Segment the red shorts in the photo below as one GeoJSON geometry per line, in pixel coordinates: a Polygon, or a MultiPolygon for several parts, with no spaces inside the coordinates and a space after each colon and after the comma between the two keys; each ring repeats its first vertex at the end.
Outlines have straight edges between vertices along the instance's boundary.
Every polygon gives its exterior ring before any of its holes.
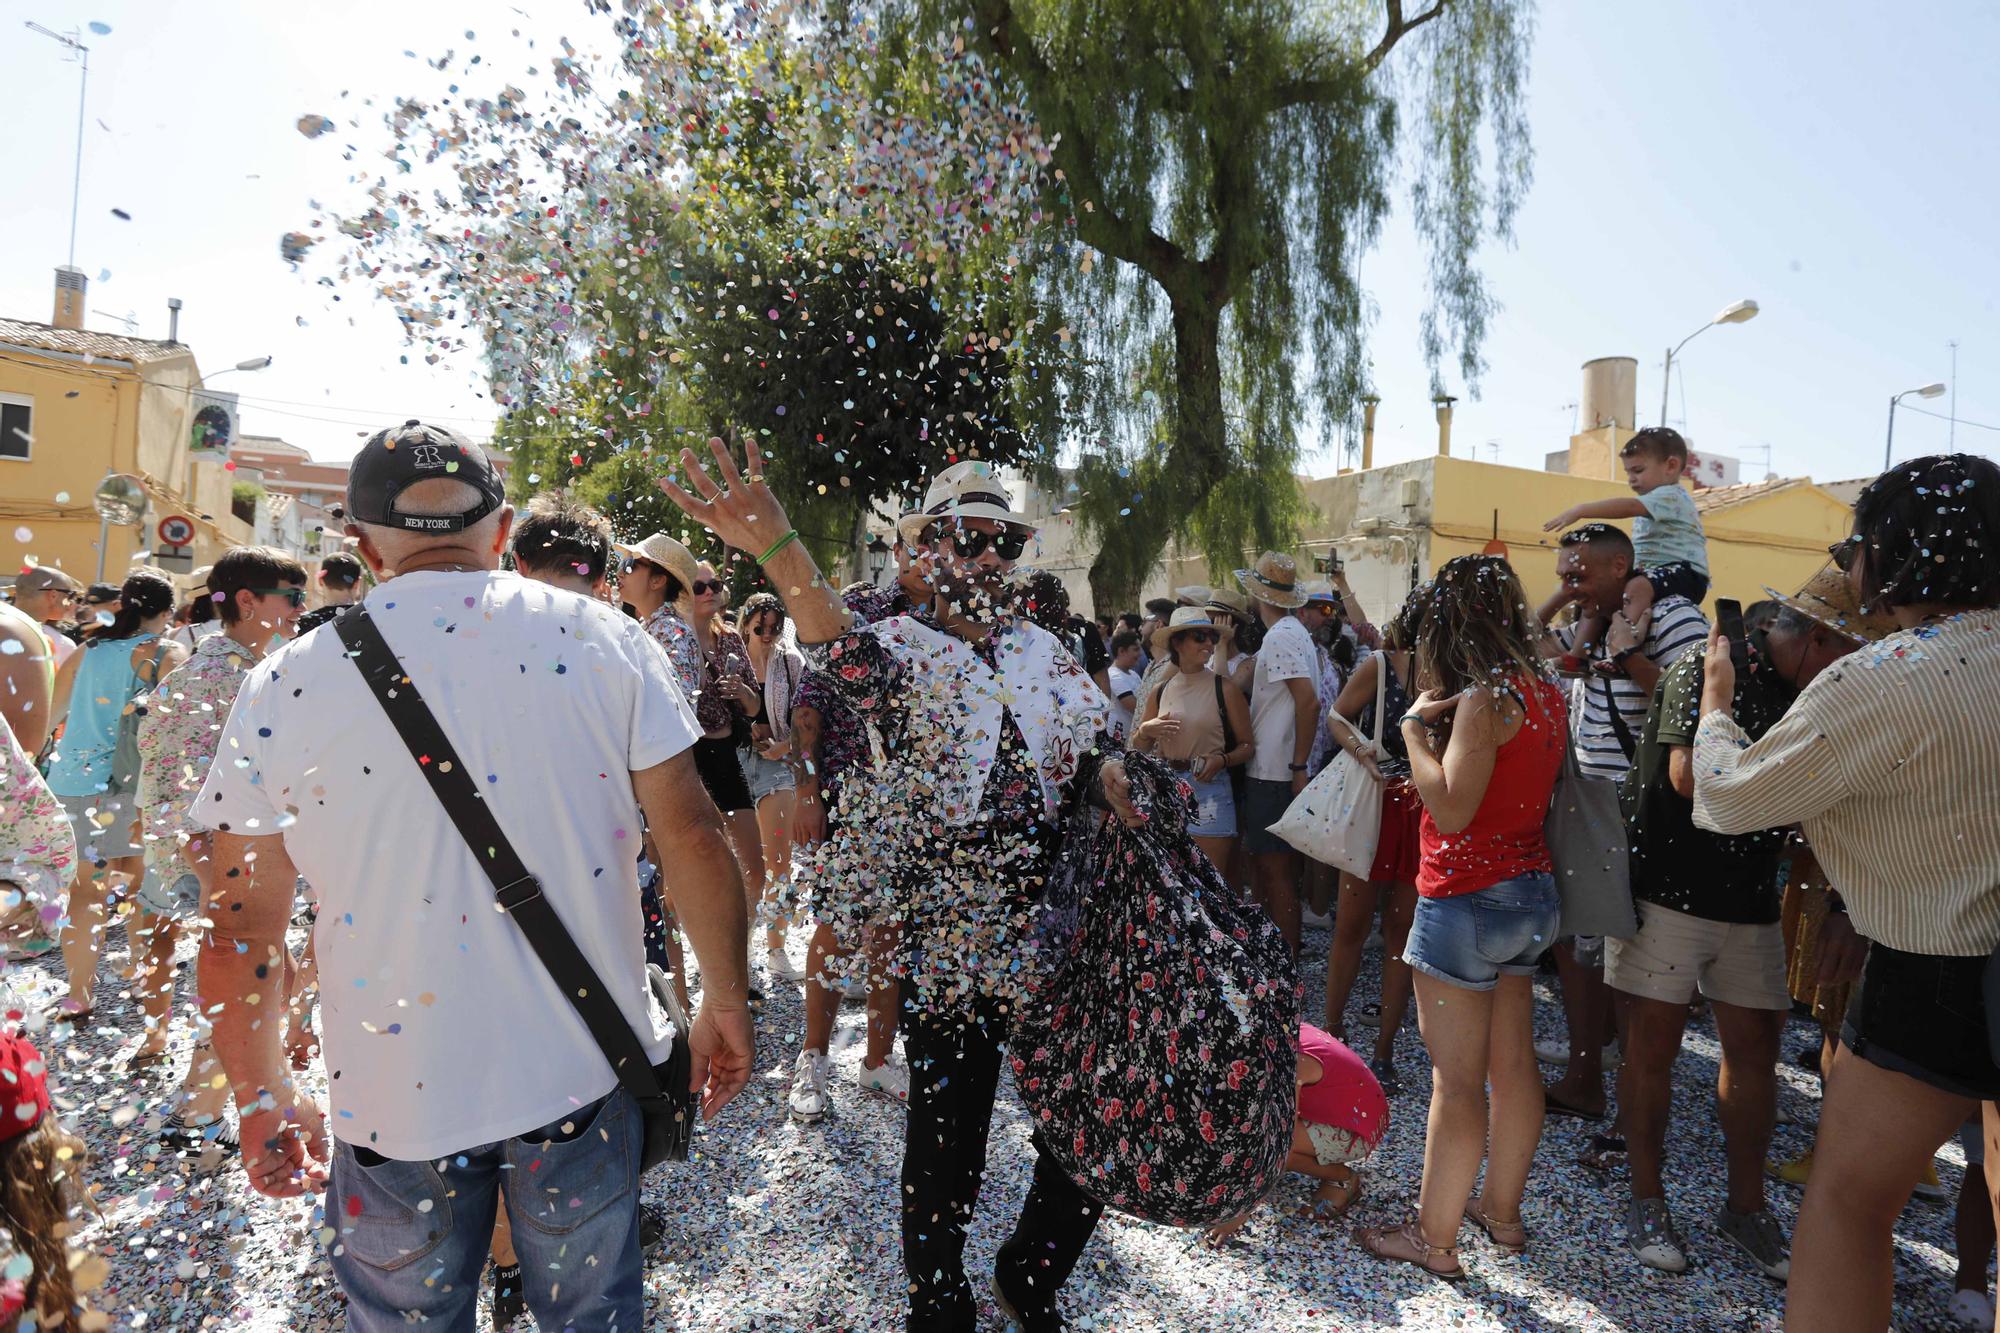
{"type": "Polygon", "coordinates": [[[1370,881],[1412,884],[1417,881],[1420,865],[1420,824],[1422,804],[1414,785],[1406,780],[1391,780],[1384,788],[1381,821],[1377,853],[1369,877],[1370,881]]]}

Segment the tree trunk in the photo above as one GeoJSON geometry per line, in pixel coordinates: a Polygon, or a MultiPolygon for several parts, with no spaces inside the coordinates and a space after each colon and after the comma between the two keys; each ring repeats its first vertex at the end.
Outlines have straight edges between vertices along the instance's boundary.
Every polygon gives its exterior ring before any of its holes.
{"type": "Polygon", "coordinates": [[[1220,307],[1194,298],[1171,302],[1171,316],[1175,342],[1175,387],[1172,435],[1158,467],[1145,470],[1148,482],[1129,516],[1122,518],[1120,540],[1104,542],[1088,574],[1096,607],[1136,610],[1138,597],[1173,534],[1173,516],[1191,514],[1205,494],[1223,479],[1229,463],[1220,358],[1220,307]]]}

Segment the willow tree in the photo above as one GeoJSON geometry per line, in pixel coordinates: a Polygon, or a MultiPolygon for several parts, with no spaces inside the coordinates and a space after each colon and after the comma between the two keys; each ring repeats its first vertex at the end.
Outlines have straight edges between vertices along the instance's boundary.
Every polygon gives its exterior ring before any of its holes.
{"type": "Polygon", "coordinates": [[[1356,267],[1377,236],[1399,178],[1407,182],[1411,218],[1429,253],[1421,349],[1438,383],[1448,355],[1475,386],[1492,302],[1474,260],[1486,236],[1506,236],[1531,170],[1523,93],[1532,16],[1527,0],[1439,0],[1422,10],[1313,0],[931,0],[915,22],[960,26],[1022,95],[1052,156],[1054,182],[1081,246],[1053,278],[1063,308],[1104,312],[1084,333],[1095,355],[1122,369],[1098,403],[1099,446],[1085,450],[1082,519],[1103,543],[1090,577],[1100,605],[1128,605],[1170,536],[1193,540],[1218,567],[1250,545],[1282,545],[1292,537],[1300,503],[1293,475],[1304,422],[1343,420],[1365,386],[1367,305],[1356,267]]]}

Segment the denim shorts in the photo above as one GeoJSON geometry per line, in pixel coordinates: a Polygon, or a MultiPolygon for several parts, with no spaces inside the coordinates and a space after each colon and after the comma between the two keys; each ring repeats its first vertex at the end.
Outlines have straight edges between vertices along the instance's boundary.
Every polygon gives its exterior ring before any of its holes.
{"type": "Polygon", "coordinates": [[[1536,872],[1457,896],[1419,897],[1403,960],[1417,970],[1451,984],[1474,990],[1492,990],[1501,975],[1531,975],[1541,954],[1556,941],[1560,918],[1560,900],[1551,874],[1536,872]]]}
{"type": "Polygon", "coordinates": [[[1237,832],[1237,817],[1232,785],[1226,770],[1207,783],[1196,782],[1191,773],[1185,776],[1193,792],[1196,810],[1187,830],[1191,836],[1223,838],[1234,837],[1237,832]]]}
{"type": "Polygon", "coordinates": [[[766,797],[780,791],[790,791],[796,789],[796,777],[790,765],[784,761],[767,759],[748,746],[737,750],[739,762],[753,801],[760,802],[766,797]]]}

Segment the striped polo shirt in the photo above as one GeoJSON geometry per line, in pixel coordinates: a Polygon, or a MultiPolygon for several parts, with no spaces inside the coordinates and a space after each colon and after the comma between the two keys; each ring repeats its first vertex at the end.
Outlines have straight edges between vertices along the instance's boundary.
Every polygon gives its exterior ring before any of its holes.
{"type": "Polygon", "coordinates": [[[1755,743],[1719,711],[1702,718],[1694,743],[1694,820],[1699,827],[1730,834],[1800,822],[1830,882],[1842,893],[1853,927],[1863,936],[1898,950],[1936,956],[1985,957],[2000,943],[2000,731],[1992,723],[1992,701],[2000,698],[2000,609],[1967,612],[1892,635],[1828,667],[1799,696],[1784,718],[1755,743]]]}
{"type": "MultiPolygon", "coordinates": [[[[1622,780],[1632,762],[1611,719],[1614,702],[1635,751],[1650,708],[1652,694],[1625,676],[1605,677],[1591,671],[1581,683],[1585,698],[1575,734],[1579,767],[1586,775],[1612,781],[1622,780]]],[[[1662,598],[1653,607],[1649,632],[1639,651],[1662,672],[1682,656],[1703,646],[1710,628],[1699,608],[1685,597],[1662,598]]],[[[1557,633],[1566,650],[1572,647],[1577,625],[1572,624],[1557,633]]],[[[1600,644],[1593,652],[1594,659],[1603,660],[1611,655],[1600,644]]]]}

